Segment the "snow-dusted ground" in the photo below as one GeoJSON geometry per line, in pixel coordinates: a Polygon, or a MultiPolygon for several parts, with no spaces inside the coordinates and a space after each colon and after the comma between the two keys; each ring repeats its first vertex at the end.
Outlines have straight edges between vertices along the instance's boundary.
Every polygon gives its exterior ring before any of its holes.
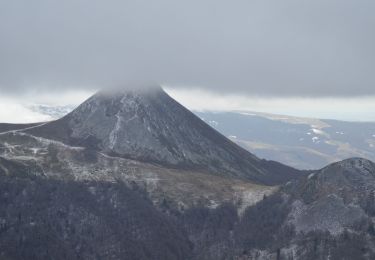
{"type": "Polygon", "coordinates": [[[252,205],[263,198],[264,194],[269,195],[277,188],[253,184],[248,182],[216,176],[204,173],[191,171],[170,169],[136,161],[107,155],[101,152],[94,152],[89,159],[85,157],[88,152],[85,148],[70,146],[60,142],[30,135],[20,132],[11,132],[0,135],[0,157],[10,160],[14,160],[23,164],[36,166],[30,174],[40,175],[48,178],[79,181],[94,181],[115,182],[120,181],[132,185],[136,184],[147,191],[156,205],[167,199],[173,202],[174,206],[181,209],[189,207],[199,203],[205,202],[208,207],[214,208],[224,202],[230,201],[239,205],[240,214],[248,206],[252,205]]]}

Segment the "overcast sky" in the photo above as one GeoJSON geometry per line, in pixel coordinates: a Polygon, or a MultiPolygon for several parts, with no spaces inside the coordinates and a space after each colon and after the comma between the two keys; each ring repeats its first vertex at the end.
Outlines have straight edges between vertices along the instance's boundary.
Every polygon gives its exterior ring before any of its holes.
{"type": "Polygon", "coordinates": [[[307,100],[351,100],[352,110],[358,109],[354,100],[372,99],[375,95],[375,1],[371,0],[282,0],[235,0],[231,1],[211,0],[191,0],[187,1],[167,0],[152,1],[140,0],[135,1],[115,0],[0,0],[0,85],[1,97],[16,96],[20,98],[27,95],[59,95],[63,92],[75,90],[89,92],[96,89],[114,86],[148,84],[161,84],[181,93],[190,88],[223,96],[227,95],[262,99],[307,100]]]}

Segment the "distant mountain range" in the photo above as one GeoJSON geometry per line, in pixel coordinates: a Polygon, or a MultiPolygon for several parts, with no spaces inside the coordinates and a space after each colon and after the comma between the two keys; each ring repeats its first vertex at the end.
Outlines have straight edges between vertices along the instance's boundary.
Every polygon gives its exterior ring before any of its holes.
{"type": "Polygon", "coordinates": [[[349,122],[330,120],[304,118],[253,112],[245,112],[196,112],[203,120],[235,142],[251,152],[262,158],[279,161],[300,169],[316,169],[321,168],[330,163],[352,157],[363,157],[371,160],[375,160],[375,122],[349,122]]]}
{"type": "MultiPolygon", "coordinates": [[[[331,163],[353,157],[362,157],[371,160],[375,160],[375,122],[349,122],[332,120],[304,118],[255,112],[244,111],[222,112],[203,112],[195,111],[194,113],[214,128],[227,137],[249,151],[261,158],[277,161],[281,162],[299,169],[319,169],[331,163]]],[[[75,108],[73,106],[57,107],[42,105],[32,107],[33,110],[56,119],[65,115],[75,108]]]]}

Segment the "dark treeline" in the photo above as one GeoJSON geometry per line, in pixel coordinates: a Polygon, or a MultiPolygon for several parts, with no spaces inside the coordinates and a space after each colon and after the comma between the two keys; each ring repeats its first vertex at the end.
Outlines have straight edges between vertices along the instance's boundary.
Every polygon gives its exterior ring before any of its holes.
{"type": "MultiPolygon", "coordinates": [[[[166,201],[161,205],[161,209],[156,209],[143,191],[136,186],[129,187],[121,183],[84,182],[60,181],[27,176],[27,169],[19,165],[12,165],[18,169],[19,174],[11,177],[1,174],[0,189],[0,259],[144,259],[256,259],[256,250],[265,250],[271,254],[274,259],[293,259],[293,255],[289,249],[294,244],[298,249],[298,253],[301,259],[325,259],[329,255],[331,259],[369,259],[373,257],[368,243],[375,240],[375,230],[373,224],[367,218],[352,227],[356,232],[346,231],[337,237],[324,232],[296,233],[293,227],[286,224],[286,219],[290,210],[290,202],[279,193],[266,197],[256,205],[246,209],[242,216],[238,216],[236,207],[230,203],[224,204],[214,209],[199,206],[180,212],[170,209],[166,201]]],[[[371,213],[373,197],[369,195],[363,203],[371,213]]]]}

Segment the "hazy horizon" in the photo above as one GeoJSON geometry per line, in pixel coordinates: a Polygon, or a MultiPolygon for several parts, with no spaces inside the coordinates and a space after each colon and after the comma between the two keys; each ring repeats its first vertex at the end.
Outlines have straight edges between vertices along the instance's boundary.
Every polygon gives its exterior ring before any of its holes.
{"type": "MultiPolygon", "coordinates": [[[[371,112],[375,110],[375,97],[333,98],[311,98],[291,97],[275,98],[256,96],[245,96],[216,93],[196,88],[192,89],[176,89],[169,86],[163,88],[168,94],[190,110],[199,111],[217,111],[221,112],[230,111],[241,111],[258,112],[290,116],[349,121],[368,122],[375,122],[375,115],[371,112]]],[[[54,119],[29,108],[35,105],[45,105],[54,107],[76,106],[83,102],[92,95],[96,91],[80,90],[75,91],[67,91],[62,93],[56,92],[25,95],[20,97],[14,96],[4,96],[0,97],[0,122],[9,123],[27,123],[45,121],[54,119]]]]}

